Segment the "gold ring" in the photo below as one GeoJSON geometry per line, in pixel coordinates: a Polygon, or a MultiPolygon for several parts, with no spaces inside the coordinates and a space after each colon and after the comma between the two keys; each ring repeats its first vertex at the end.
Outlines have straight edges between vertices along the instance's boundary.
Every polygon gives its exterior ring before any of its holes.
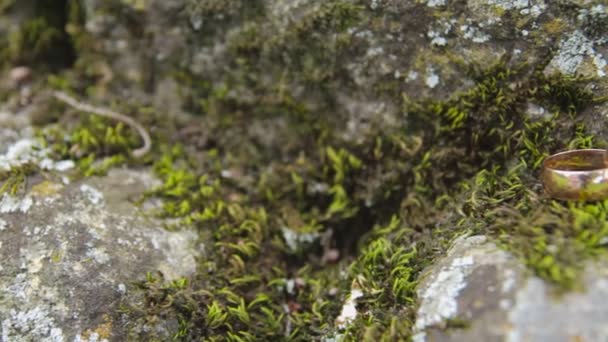
{"type": "Polygon", "coordinates": [[[541,180],[546,193],[550,196],[556,199],[567,200],[601,200],[608,199],[608,151],[600,149],[581,149],[558,153],[550,156],[544,160],[541,175],[541,180]]]}

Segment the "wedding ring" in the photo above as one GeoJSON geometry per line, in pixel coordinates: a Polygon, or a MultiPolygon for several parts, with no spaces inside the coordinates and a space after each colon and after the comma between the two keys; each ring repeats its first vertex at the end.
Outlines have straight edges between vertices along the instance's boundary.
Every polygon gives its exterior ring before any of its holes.
{"type": "Polygon", "coordinates": [[[563,200],[587,200],[591,201],[608,199],[608,166],[605,160],[606,150],[598,149],[580,149],[555,154],[548,157],[543,163],[541,174],[541,180],[546,193],[553,198],[563,200]]]}

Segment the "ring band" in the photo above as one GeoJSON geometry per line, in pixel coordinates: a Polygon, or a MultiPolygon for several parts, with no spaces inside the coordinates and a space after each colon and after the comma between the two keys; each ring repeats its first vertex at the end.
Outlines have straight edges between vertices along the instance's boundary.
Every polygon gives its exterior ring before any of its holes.
{"type": "Polygon", "coordinates": [[[555,154],[548,157],[543,163],[541,175],[541,180],[546,193],[553,198],[563,200],[602,200],[608,198],[608,167],[605,161],[606,150],[598,149],[580,149],[555,154]]]}

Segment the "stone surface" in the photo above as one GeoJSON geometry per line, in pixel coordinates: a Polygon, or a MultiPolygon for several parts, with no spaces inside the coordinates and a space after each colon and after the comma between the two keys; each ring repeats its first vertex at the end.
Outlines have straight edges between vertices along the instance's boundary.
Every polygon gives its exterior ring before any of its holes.
{"type": "Polygon", "coordinates": [[[459,238],[446,257],[430,268],[419,286],[418,291],[421,304],[417,312],[415,341],[603,341],[608,339],[608,327],[604,324],[608,318],[608,306],[603,299],[608,295],[608,268],[605,262],[589,263],[585,273],[585,292],[571,292],[558,296],[548,284],[536,277],[529,277],[529,272],[512,256],[481,236],[459,238]],[[466,327],[445,329],[451,321],[465,322],[466,327]]]}
{"type": "MultiPolygon", "coordinates": [[[[154,186],[155,180],[147,171],[125,170],[112,170],[106,177],[95,177],[80,181],[72,181],[66,176],[48,174],[29,177],[27,193],[14,196],[4,194],[0,199],[0,306],[0,340],[4,342],[13,341],[84,341],[123,340],[127,333],[118,308],[122,301],[133,296],[132,281],[141,280],[147,271],[152,272],[161,271],[168,280],[190,275],[196,270],[197,235],[191,231],[168,232],[163,227],[162,222],[146,217],[131,202],[146,189],[154,186]]],[[[26,143],[31,141],[31,128],[18,120],[13,120],[15,130],[0,129],[2,145],[0,159],[13,165],[19,162],[19,156],[31,160],[40,156],[30,153],[26,143]],[[19,144],[24,145],[19,154],[15,146],[19,144]]],[[[161,337],[164,326],[173,322],[164,322],[157,328],[161,337]]],[[[5,113],[3,123],[13,119],[5,113]]],[[[131,329],[146,329],[132,326],[131,329]]]]}
{"type": "MultiPolygon", "coordinates": [[[[341,72],[340,77],[331,80],[347,87],[333,89],[341,109],[354,116],[355,112],[374,113],[389,113],[399,110],[395,103],[373,100],[374,85],[397,82],[394,86],[412,95],[444,95],[454,89],[465,87],[470,83],[455,60],[461,59],[469,63],[487,64],[505,58],[512,63],[525,61],[531,63],[545,57],[549,49],[557,48],[547,68],[548,72],[557,70],[570,74],[578,73],[602,77],[608,72],[606,27],[607,7],[600,1],[507,1],[489,0],[445,1],[405,1],[374,0],[370,1],[335,1],[331,2],[361,6],[366,17],[346,30],[347,55],[334,50],[336,60],[329,67],[341,72]],[[358,104],[358,111],[350,111],[358,104]]],[[[255,26],[259,36],[269,41],[279,40],[324,8],[315,0],[269,1],[258,1],[250,7],[262,8],[257,14],[246,14],[247,3],[237,0],[226,1],[221,6],[212,1],[176,0],[167,2],[153,0],[145,2],[122,1],[123,11],[130,13],[142,30],[129,30],[132,20],[118,11],[107,11],[107,1],[86,1],[87,22],[85,29],[101,43],[90,48],[96,53],[117,58],[105,59],[106,69],[113,71],[107,80],[124,78],[139,82],[155,71],[155,79],[148,86],[177,91],[167,86],[167,72],[172,65],[182,67],[193,75],[224,84],[228,75],[237,73],[235,50],[230,48],[240,36],[255,26]],[[147,32],[146,40],[141,38],[141,31],[147,32]]],[[[267,66],[258,82],[276,82],[281,75],[268,64],[273,46],[262,47],[262,58],[249,61],[267,66]]],[[[295,78],[291,86],[304,99],[307,95],[295,78]]],[[[237,85],[230,95],[252,96],[237,85]]],[[[286,50],[281,72],[292,67],[286,50]]],[[[309,27],[311,35],[324,27],[309,27]]]]}
{"type": "MultiPolygon", "coordinates": [[[[277,96],[277,88],[312,111],[324,114],[346,141],[360,143],[378,130],[390,131],[404,118],[402,93],[413,99],[424,97],[443,99],[474,84],[462,64],[489,66],[501,60],[512,66],[522,63],[533,65],[547,61],[545,71],[597,77],[602,87],[608,87],[605,75],[608,71],[608,6],[601,0],[527,1],[473,0],[461,1],[332,0],[324,3],[313,0],[236,0],[108,1],[91,0],[82,2],[84,21],[81,28],[70,30],[78,44],[78,59],[74,67],[96,83],[87,91],[92,100],[107,102],[109,94],[138,103],[151,104],[159,113],[174,114],[188,113],[210,117],[214,111],[199,104],[220,94],[223,101],[256,107],[269,106],[267,100],[277,96]],[[348,6],[359,8],[356,15],[335,9],[348,6]]],[[[269,149],[294,145],[286,142],[294,135],[284,117],[272,116],[253,122],[245,134],[269,149]]],[[[14,21],[26,15],[33,1],[23,1],[5,16],[14,21]]],[[[232,142],[232,134],[215,137],[224,147],[232,142]]]]}

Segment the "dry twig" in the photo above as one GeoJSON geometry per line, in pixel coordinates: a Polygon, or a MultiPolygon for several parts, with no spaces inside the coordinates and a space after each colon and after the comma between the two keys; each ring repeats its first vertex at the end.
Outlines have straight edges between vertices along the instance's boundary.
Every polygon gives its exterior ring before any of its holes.
{"type": "Polygon", "coordinates": [[[133,119],[129,117],[106,108],[96,107],[79,101],[67,94],[61,91],[54,91],[53,96],[59,100],[78,110],[90,113],[122,122],[129,126],[133,129],[137,131],[143,141],[143,146],[132,151],[133,156],[137,158],[141,158],[149,152],[151,148],[151,140],[150,136],[144,127],[133,119]]]}

